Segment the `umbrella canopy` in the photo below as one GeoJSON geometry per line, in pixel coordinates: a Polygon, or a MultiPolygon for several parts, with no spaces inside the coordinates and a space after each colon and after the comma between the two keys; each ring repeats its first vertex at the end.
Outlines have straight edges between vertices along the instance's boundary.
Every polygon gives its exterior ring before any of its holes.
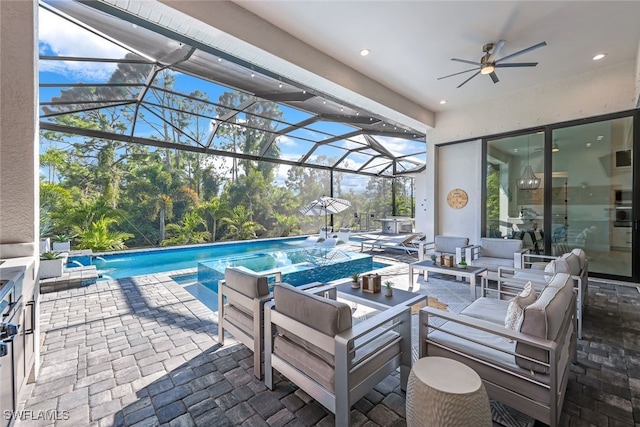
{"type": "Polygon", "coordinates": [[[327,218],[328,214],[333,214],[341,212],[351,206],[351,204],[348,200],[324,196],[323,196],[306,205],[300,209],[300,212],[306,215],[313,216],[325,215],[325,228],[327,225],[327,218]]]}

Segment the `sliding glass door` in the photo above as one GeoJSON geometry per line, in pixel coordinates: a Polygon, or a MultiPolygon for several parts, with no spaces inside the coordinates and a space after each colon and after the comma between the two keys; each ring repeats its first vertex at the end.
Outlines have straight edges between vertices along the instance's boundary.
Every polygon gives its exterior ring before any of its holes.
{"type": "Polygon", "coordinates": [[[559,256],[575,248],[584,248],[589,260],[589,273],[595,276],[614,279],[640,281],[640,264],[633,266],[633,253],[640,254],[640,180],[640,171],[634,172],[634,165],[640,157],[637,148],[640,144],[640,135],[634,134],[634,120],[638,120],[640,112],[606,116],[602,120],[595,119],[547,126],[521,133],[485,139],[486,182],[483,236],[524,240],[522,245],[533,253],[559,256]]]}
{"type": "Polygon", "coordinates": [[[551,250],[553,254],[561,254],[572,248],[583,248],[588,256],[590,273],[599,273],[609,276],[632,277],[633,213],[632,207],[633,183],[633,116],[556,129],[552,130],[552,204],[551,208],[552,224],[551,250]]]}
{"type": "Polygon", "coordinates": [[[535,132],[486,141],[487,157],[485,231],[485,236],[524,240],[522,245],[533,253],[543,253],[543,248],[544,225],[544,132],[535,132]]]}

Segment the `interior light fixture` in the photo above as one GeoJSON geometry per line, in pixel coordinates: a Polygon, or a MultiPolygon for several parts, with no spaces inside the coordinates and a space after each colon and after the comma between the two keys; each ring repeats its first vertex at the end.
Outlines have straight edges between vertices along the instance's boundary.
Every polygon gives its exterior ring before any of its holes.
{"type": "Polygon", "coordinates": [[[596,54],[592,59],[595,61],[603,59],[606,55],[606,53],[598,53],[600,54],[596,54]]]}
{"type": "Polygon", "coordinates": [[[552,148],[552,152],[559,152],[560,150],[560,149],[557,143],[555,142],[554,141],[552,148]]]}
{"type": "Polygon", "coordinates": [[[527,142],[527,164],[525,167],[521,176],[517,181],[517,185],[520,190],[534,190],[539,188],[541,180],[536,177],[530,165],[529,160],[529,155],[530,151],[529,146],[530,138],[528,135],[527,142]]]}
{"type": "Polygon", "coordinates": [[[370,50],[365,48],[365,49],[360,50],[360,55],[364,57],[364,56],[368,56],[371,52],[370,50]]]}
{"type": "Polygon", "coordinates": [[[252,70],[251,75],[251,77],[255,77],[255,74],[252,70]]]}
{"type": "Polygon", "coordinates": [[[590,143],[592,142],[588,142],[587,144],[586,142],[586,147],[589,148],[590,148],[592,144],[590,143]]]}
{"type": "Polygon", "coordinates": [[[442,105],[447,103],[447,101],[445,100],[441,100],[439,103],[442,105]]]}

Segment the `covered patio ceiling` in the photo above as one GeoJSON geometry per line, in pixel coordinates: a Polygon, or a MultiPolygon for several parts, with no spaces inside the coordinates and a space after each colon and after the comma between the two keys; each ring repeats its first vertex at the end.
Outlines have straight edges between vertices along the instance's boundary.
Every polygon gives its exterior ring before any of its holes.
{"type": "Polygon", "coordinates": [[[41,4],[41,20],[59,21],[56,26],[70,26],[84,32],[82,44],[113,44],[108,55],[67,54],[40,42],[40,129],[102,139],[122,141],[237,158],[376,176],[395,176],[424,170],[426,145],[424,133],[344,103],[244,61],[188,37],[188,28],[181,34],[149,22],[131,22],[93,7],[97,2],[45,0],[41,4]],[[76,114],[118,116],[120,126],[82,126],[72,119],[76,114]],[[85,66],[111,71],[101,73],[66,73],[59,70],[81,69],[85,66]]]}

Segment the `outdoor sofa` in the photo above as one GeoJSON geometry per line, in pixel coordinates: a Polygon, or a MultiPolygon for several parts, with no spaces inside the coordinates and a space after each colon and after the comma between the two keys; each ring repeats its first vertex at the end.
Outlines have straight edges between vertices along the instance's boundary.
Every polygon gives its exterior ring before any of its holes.
{"type": "Polygon", "coordinates": [[[479,298],[457,314],[430,307],[422,308],[419,315],[419,357],[438,356],[455,359],[474,369],[482,379],[489,397],[553,427],[558,426],[571,365],[576,359],[576,296],[570,274],[557,273],[531,303],[520,307],[522,311],[514,330],[505,326],[505,322],[511,301],[504,299],[483,297],[479,298]]]}
{"type": "MultiPolygon", "coordinates": [[[[579,247],[558,257],[532,254],[524,254],[522,264],[524,268],[520,269],[505,267],[499,267],[497,286],[505,292],[509,291],[510,284],[516,283],[516,287],[521,287],[525,282],[531,281],[535,289],[539,291],[545,286],[555,273],[566,273],[571,275],[577,295],[577,327],[578,339],[582,339],[583,319],[584,312],[588,303],[588,260],[584,251],[579,247]]],[[[483,296],[486,292],[485,281],[483,283],[483,296]]]]}
{"type": "Polygon", "coordinates": [[[499,267],[522,268],[522,255],[530,251],[523,247],[523,241],[518,239],[512,239],[490,238],[483,237],[478,244],[465,247],[465,261],[470,266],[487,268],[489,279],[497,279],[499,267]]]}

